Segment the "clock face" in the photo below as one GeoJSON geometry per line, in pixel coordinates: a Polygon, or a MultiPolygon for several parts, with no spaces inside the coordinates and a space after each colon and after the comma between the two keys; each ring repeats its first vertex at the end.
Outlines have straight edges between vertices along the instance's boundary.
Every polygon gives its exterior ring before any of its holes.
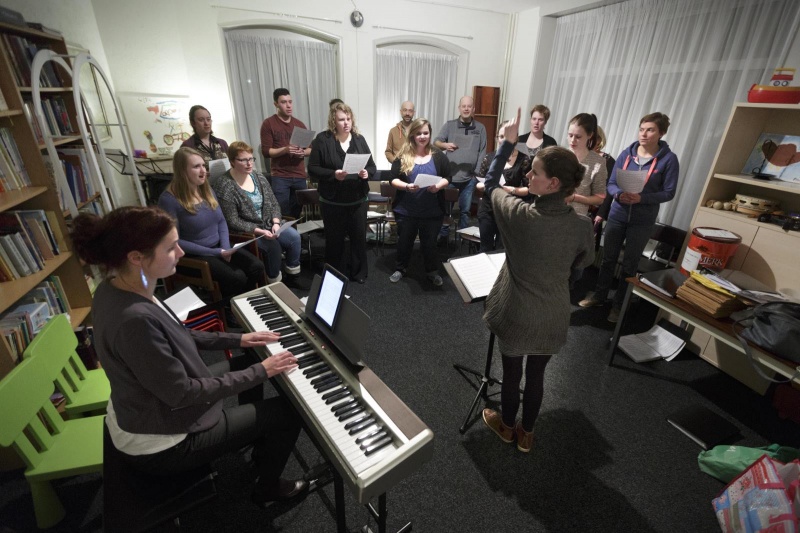
{"type": "Polygon", "coordinates": [[[360,27],[363,23],[364,19],[362,14],[357,10],[355,10],[351,13],[350,20],[354,27],[360,27]]]}

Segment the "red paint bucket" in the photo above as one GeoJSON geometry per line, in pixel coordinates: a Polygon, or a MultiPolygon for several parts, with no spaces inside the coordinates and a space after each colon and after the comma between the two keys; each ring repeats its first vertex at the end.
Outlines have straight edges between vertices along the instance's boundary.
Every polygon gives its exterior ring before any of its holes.
{"type": "Polygon", "coordinates": [[[736,252],[741,242],[741,237],[735,233],[717,228],[700,227],[693,229],[684,256],[681,266],[681,272],[687,275],[692,271],[702,268],[719,271],[726,267],[730,259],[736,252]],[[722,235],[712,235],[716,232],[724,233],[722,235]]]}

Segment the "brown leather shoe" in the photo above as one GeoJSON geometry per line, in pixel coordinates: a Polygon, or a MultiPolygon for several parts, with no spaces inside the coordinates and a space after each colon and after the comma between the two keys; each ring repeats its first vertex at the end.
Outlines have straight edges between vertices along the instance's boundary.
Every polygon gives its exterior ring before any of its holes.
{"type": "Polygon", "coordinates": [[[517,423],[515,430],[517,443],[517,449],[522,452],[527,453],[531,451],[534,441],[534,432],[527,432],[522,428],[521,424],[517,423]]]}
{"type": "Polygon", "coordinates": [[[514,428],[505,425],[502,420],[501,414],[494,410],[493,409],[485,408],[482,413],[483,421],[491,430],[495,432],[502,441],[506,443],[510,443],[514,442],[514,428]]]}
{"type": "Polygon", "coordinates": [[[308,491],[309,486],[308,482],[302,479],[292,480],[288,480],[281,478],[274,484],[267,487],[257,484],[251,496],[252,501],[257,505],[263,507],[269,502],[278,501],[286,501],[304,494],[308,491]]]}

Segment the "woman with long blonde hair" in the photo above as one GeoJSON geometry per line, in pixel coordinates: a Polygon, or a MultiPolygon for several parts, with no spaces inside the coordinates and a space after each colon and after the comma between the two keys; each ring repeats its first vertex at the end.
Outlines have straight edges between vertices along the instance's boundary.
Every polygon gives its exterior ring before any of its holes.
{"type": "Polygon", "coordinates": [[[390,173],[391,184],[397,191],[393,207],[398,229],[396,270],[390,277],[390,281],[397,282],[404,276],[412,253],[415,240],[418,234],[425,265],[425,271],[428,278],[435,286],[441,286],[443,281],[439,271],[440,264],[436,250],[436,239],[445,215],[444,189],[450,184],[449,160],[442,152],[431,146],[431,127],[428,119],[418,118],[411,123],[404,145],[392,165],[390,173]],[[418,177],[423,174],[434,175],[440,177],[437,184],[422,188],[415,183],[418,177]]]}
{"type": "Polygon", "coordinates": [[[188,256],[208,262],[214,280],[218,282],[226,306],[230,298],[254,288],[264,272],[263,264],[247,250],[232,250],[227,225],[221,209],[208,182],[208,174],[202,154],[191,148],[183,147],[177,150],[173,158],[173,178],[169,186],[160,197],[157,204],[175,219],[179,237],[179,244],[188,256]]]}

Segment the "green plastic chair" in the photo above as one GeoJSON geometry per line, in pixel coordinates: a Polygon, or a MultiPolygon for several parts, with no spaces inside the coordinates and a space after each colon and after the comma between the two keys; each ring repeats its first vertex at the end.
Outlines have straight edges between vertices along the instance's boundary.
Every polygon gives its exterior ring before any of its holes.
{"type": "Polygon", "coordinates": [[[110,396],[110,384],[103,369],[87,370],[76,351],[78,340],[66,315],[60,314],[50,319],[36,336],[23,353],[23,358],[40,358],[45,360],[49,375],[56,388],[65,398],[65,412],[70,419],[82,416],[88,413],[100,411],[104,412],[110,396]]]}
{"type": "Polygon", "coordinates": [[[0,382],[0,446],[13,447],[27,465],[25,476],[30,484],[37,525],[42,529],[51,527],[59,522],[66,514],[50,480],[102,471],[103,445],[103,416],[96,416],[64,421],[49,399],[54,387],[47,360],[34,357],[24,360],[0,382]]]}

